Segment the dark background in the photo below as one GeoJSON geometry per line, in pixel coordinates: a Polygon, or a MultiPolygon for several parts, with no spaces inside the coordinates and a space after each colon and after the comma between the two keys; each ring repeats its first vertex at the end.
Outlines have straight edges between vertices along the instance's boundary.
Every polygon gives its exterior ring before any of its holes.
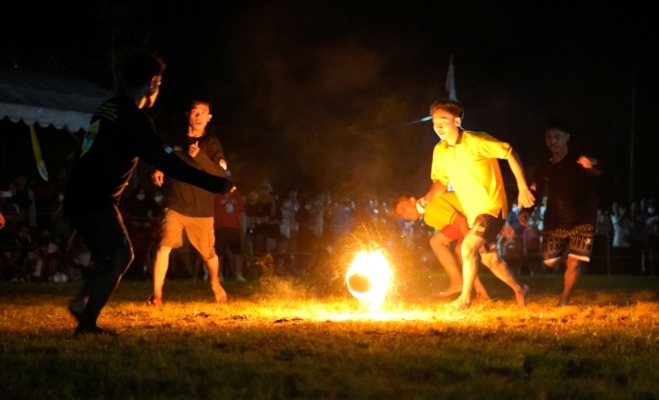
{"type": "MultiPolygon", "coordinates": [[[[659,124],[658,29],[650,6],[627,2],[616,5],[585,6],[578,2],[502,2],[480,1],[447,2],[433,1],[380,2],[370,1],[241,1],[177,1],[90,2],[74,6],[57,2],[38,7],[16,3],[14,11],[3,12],[11,22],[1,27],[0,66],[54,72],[81,77],[112,90],[118,63],[127,51],[137,48],[157,49],[167,58],[168,66],[158,103],[150,111],[163,136],[183,130],[186,103],[194,93],[209,93],[214,101],[212,127],[224,145],[236,182],[247,188],[267,177],[278,192],[292,186],[307,190],[324,189],[390,197],[405,189],[421,195],[428,188],[431,153],[437,138],[429,122],[414,122],[426,116],[430,103],[447,95],[444,85],[450,55],[454,58],[457,97],[467,107],[463,128],[486,131],[514,145],[530,175],[535,164],[547,154],[542,135],[543,121],[557,115],[573,124],[571,150],[581,150],[603,161],[607,172],[602,178],[602,203],[659,194],[655,176],[659,163],[654,143],[659,124]]],[[[45,160],[51,170],[65,164],[71,148],[77,147],[74,134],[38,128],[45,160]]],[[[4,146],[12,147],[13,166],[32,169],[28,135],[13,136],[8,132],[22,127],[3,121],[4,146]]],[[[516,189],[508,168],[503,167],[510,195],[516,198],[516,189]]]]}

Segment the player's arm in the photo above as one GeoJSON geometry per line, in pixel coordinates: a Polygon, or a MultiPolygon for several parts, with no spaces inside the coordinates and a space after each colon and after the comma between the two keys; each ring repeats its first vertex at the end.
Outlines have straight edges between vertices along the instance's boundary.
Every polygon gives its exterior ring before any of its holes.
{"type": "Polygon", "coordinates": [[[213,162],[209,156],[203,152],[199,152],[195,158],[194,157],[195,162],[200,168],[206,172],[216,176],[226,176],[225,169],[221,165],[221,161],[225,161],[222,159],[217,162],[213,162]]]}
{"type": "Polygon", "coordinates": [[[527,185],[522,164],[520,158],[514,150],[511,150],[506,158],[517,183],[518,191],[518,204],[522,207],[531,207],[535,202],[535,197],[533,193],[527,185]]]}
{"type": "Polygon", "coordinates": [[[162,143],[153,142],[153,144],[147,147],[139,157],[166,175],[180,181],[194,185],[214,193],[227,193],[234,187],[233,183],[225,177],[211,175],[187,164],[177,156],[169,145],[162,143]]]}
{"type": "Polygon", "coordinates": [[[597,176],[601,175],[603,171],[602,172],[601,163],[597,159],[583,155],[578,158],[577,163],[579,164],[584,168],[592,175],[597,176]]]}
{"type": "Polygon", "coordinates": [[[427,193],[416,201],[423,209],[433,200],[440,197],[447,190],[447,186],[442,183],[438,180],[433,180],[433,181],[427,193]]]}

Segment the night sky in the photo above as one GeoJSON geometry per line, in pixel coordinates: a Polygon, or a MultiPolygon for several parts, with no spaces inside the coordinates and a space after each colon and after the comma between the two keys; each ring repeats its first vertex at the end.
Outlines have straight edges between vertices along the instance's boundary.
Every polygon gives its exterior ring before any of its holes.
{"type": "MultiPolygon", "coordinates": [[[[265,176],[281,191],[290,186],[311,190],[327,188],[361,195],[372,194],[390,198],[404,189],[420,195],[428,188],[431,153],[437,138],[429,122],[411,123],[426,116],[430,103],[447,95],[444,85],[450,55],[454,58],[457,97],[467,108],[463,128],[487,132],[514,145],[528,172],[547,154],[542,135],[543,121],[557,115],[572,123],[572,149],[588,153],[604,161],[603,202],[658,194],[655,174],[659,167],[653,144],[659,125],[659,61],[658,29],[649,7],[628,2],[612,6],[585,7],[578,2],[515,2],[469,1],[457,2],[405,1],[388,5],[380,1],[239,1],[158,2],[139,1],[120,6],[93,1],[73,10],[54,4],[17,13],[26,18],[23,28],[3,26],[0,66],[53,71],[79,76],[112,89],[112,57],[120,57],[126,49],[145,46],[160,51],[169,62],[160,98],[150,112],[164,137],[183,128],[186,102],[195,93],[209,94],[214,102],[212,127],[222,141],[237,182],[248,188],[265,176]],[[631,159],[634,166],[633,191],[629,188],[631,159]]],[[[512,176],[505,166],[504,173],[512,183],[512,176]]],[[[517,196],[513,183],[509,194],[517,196]]]]}

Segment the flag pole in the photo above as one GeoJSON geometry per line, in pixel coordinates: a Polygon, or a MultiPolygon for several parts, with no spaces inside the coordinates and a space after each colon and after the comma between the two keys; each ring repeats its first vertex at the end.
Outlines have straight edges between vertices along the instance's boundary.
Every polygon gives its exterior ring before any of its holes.
{"type": "Polygon", "coordinates": [[[453,56],[451,53],[449,61],[449,65],[445,82],[445,88],[449,95],[449,99],[452,100],[457,101],[457,97],[455,85],[455,78],[453,62],[453,56]]]}

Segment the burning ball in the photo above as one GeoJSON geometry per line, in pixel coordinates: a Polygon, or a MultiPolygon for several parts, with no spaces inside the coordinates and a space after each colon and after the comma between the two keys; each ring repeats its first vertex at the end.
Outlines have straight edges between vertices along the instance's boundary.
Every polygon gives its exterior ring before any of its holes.
{"type": "Polygon", "coordinates": [[[347,282],[349,290],[361,293],[368,293],[371,289],[371,284],[370,279],[367,275],[360,273],[355,273],[348,277],[348,281],[347,282]]]}
{"type": "Polygon", "coordinates": [[[361,301],[367,304],[370,311],[376,311],[383,303],[389,288],[390,281],[392,277],[392,273],[387,260],[382,251],[378,250],[369,252],[363,251],[358,253],[352,263],[345,277],[348,288],[351,294],[361,301]]]}

